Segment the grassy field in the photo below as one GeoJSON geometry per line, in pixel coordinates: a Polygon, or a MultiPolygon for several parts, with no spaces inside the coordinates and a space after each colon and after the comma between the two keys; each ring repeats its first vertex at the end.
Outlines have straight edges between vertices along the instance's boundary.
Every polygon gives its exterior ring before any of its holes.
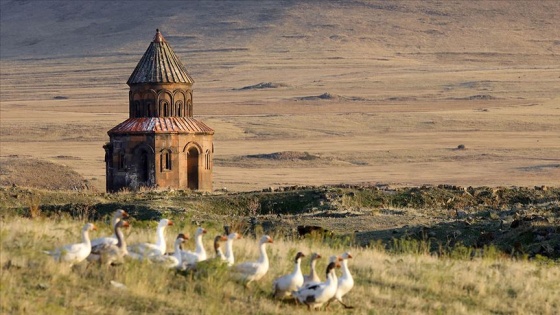
{"type": "MultiPolygon", "coordinates": [[[[325,257],[350,251],[355,258],[350,260],[349,265],[355,279],[355,287],[344,299],[356,309],[345,311],[339,304],[333,304],[327,313],[370,314],[557,314],[560,310],[560,302],[556,296],[559,289],[560,265],[549,260],[535,261],[509,259],[490,249],[484,254],[474,258],[466,258],[460,250],[441,257],[432,256],[416,244],[402,244],[400,251],[388,252],[380,248],[358,248],[335,242],[329,243],[314,239],[295,241],[284,240],[279,235],[268,248],[271,268],[265,278],[246,289],[229,278],[225,268],[207,269],[208,272],[187,276],[151,264],[134,262],[108,268],[84,264],[70,268],[58,264],[41,252],[71,242],[78,241],[82,222],[41,218],[31,219],[12,216],[4,219],[1,227],[2,265],[0,298],[2,314],[76,314],[129,314],[150,313],[183,314],[187,313],[222,314],[226,309],[231,314],[307,314],[306,308],[287,301],[275,301],[270,298],[272,279],[292,270],[292,258],[298,250],[308,254],[315,250],[325,257]],[[124,284],[127,288],[118,288],[112,285],[111,280],[124,284]]],[[[233,243],[237,262],[255,258],[258,254],[255,240],[247,237],[233,243]]],[[[126,233],[128,243],[152,240],[154,228],[132,226],[126,233]]],[[[181,229],[172,226],[166,233],[169,245],[177,232],[194,232],[194,226],[187,225],[181,229]]],[[[105,222],[97,222],[99,229],[92,237],[111,233],[105,222]]],[[[204,241],[208,251],[211,237],[220,231],[211,229],[204,241]]],[[[324,270],[326,258],[317,263],[320,270],[324,270]]],[[[304,259],[303,267],[305,273],[308,269],[308,261],[304,259]]]]}
{"type": "MultiPolygon", "coordinates": [[[[328,256],[350,251],[354,257],[348,262],[356,284],[344,301],[356,309],[346,310],[334,303],[327,313],[372,314],[556,314],[560,311],[559,290],[560,263],[537,253],[547,247],[558,255],[558,210],[559,194],[556,188],[494,190],[487,187],[473,188],[466,191],[440,188],[392,190],[388,191],[326,187],[282,192],[259,192],[206,195],[180,191],[158,192],[151,191],[102,194],[85,191],[52,191],[13,187],[0,189],[2,223],[0,227],[1,265],[0,312],[8,314],[45,313],[54,314],[127,314],[150,313],[182,314],[187,313],[222,314],[225,308],[232,314],[306,314],[306,308],[287,301],[275,301],[270,298],[272,279],[292,270],[292,256],[299,251],[309,254],[314,251],[323,254],[317,269],[324,270],[328,256]],[[272,267],[264,279],[246,288],[230,278],[227,268],[212,265],[195,274],[182,274],[151,264],[132,261],[120,266],[106,267],[84,263],[71,268],[56,263],[42,251],[81,240],[79,232],[84,222],[92,220],[98,227],[91,238],[112,234],[107,220],[111,212],[121,207],[132,213],[131,227],[124,232],[128,243],[154,241],[156,221],[163,216],[176,222],[165,231],[168,249],[179,231],[193,234],[198,223],[210,231],[204,238],[205,249],[210,253],[213,236],[221,233],[223,224],[231,225],[244,234],[244,238],[233,243],[237,261],[252,260],[258,256],[256,242],[248,226],[249,217],[255,217],[260,223],[254,230],[258,236],[266,230],[275,240],[267,247],[272,267]],[[332,230],[334,235],[323,238],[317,235],[299,239],[289,232],[299,224],[316,224],[332,230]],[[512,216],[523,222],[520,227],[510,228],[512,216]],[[496,234],[481,245],[481,235],[496,234]],[[126,288],[115,287],[111,281],[123,284],[126,288]],[[512,252],[516,242],[520,242],[520,248],[512,252]],[[451,204],[444,203],[451,198],[456,200],[451,204]]],[[[304,273],[308,272],[308,260],[303,260],[304,273]]],[[[189,249],[195,248],[191,240],[185,246],[189,249]]]]}
{"type": "MultiPolygon", "coordinates": [[[[325,257],[351,250],[355,258],[349,263],[357,284],[346,300],[357,309],[348,312],[333,304],[329,313],[370,314],[559,314],[560,266],[538,253],[560,254],[559,206],[560,168],[560,74],[559,1],[188,1],[158,1],[158,10],[144,1],[34,1],[0,0],[0,178],[1,254],[0,313],[96,314],[183,313],[224,314],[307,314],[305,308],[269,299],[272,279],[289,271],[295,251],[320,251],[325,257]],[[215,191],[208,195],[178,191],[105,194],[104,143],[108,141],[107,131],[128,117],[128,87],[125,83],[158,27],[194,79],[194,116],[215,129],[213,182],[215,191]],[[192,232],[197,222],[216,234],[224,222],[246,220],[256,197],[262,210],[274,209],[258,218],[279,225],[311,224],[324,226],[338,234],[353,234],[350,238],[294,240],[272,228],[275,243],[268,247],[273,267],[262,281],[249,289],[229,280],[227,270],[216,270],[205,276],[187,277],[149,265],[133,263],[111,268],[84,265],[66,269],[41,252],[79,239],[79,230],[85,220],[94,220],[103,235],[110,233],[105,214],[121,206],[135,215],[127,235],[129,242],[152,240],[154,218],[170,215],[178,223],[167,232],[168,246],[179,231],[192,232]],[[385,187],[391,198],[372,198],[361,190],[294,191],[287,197],[274,190],[280,187],[363,183],[385,187]],[[423,185],[434,187],[444,184],[481,188],[474,191],[418,190],[423,185]],[[533,199],[507,193],[529,192],[546,197],[533,199]],[[477,194],[488,197],[482,203],[468,198],[477,194]],[[125,284],[126,290],[111,286],[111,280],[125,284]],[[438,244],[458,245],[434,251],[438,244]],[[473,249],[479,240],[491,242],[473,249]],[[413,187],[405,192],[394,187],[413,187]]],[[[235,244],[239,260],[256,257],[255,240],[247,237],[235,244]]]]}

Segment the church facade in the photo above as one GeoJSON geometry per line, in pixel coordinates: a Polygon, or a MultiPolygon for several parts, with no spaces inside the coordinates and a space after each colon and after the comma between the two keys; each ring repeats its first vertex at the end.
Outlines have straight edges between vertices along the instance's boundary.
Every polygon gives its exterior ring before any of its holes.
{"type": "Polygon", "coordinates": [[[193,93],[192,86],[194,81],[162,35],[158,29],[153,40],[136,67],[127,82],[129,88],[129,118],[108,131],[110,141],[105,144],[106,180],[106,190],[111,193],[124,189],[136,190],[142,187],[161,189],[173,188],[206,191],[212,191],[212,174],[214,147],[213,142],[214,130],[202,122],[193,118],[193,93]]]}

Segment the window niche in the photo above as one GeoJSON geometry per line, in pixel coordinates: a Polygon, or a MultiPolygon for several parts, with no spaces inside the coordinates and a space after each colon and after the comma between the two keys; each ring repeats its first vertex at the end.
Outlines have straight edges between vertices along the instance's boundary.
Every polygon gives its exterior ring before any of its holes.
{"type": "Polygon", "coordinates": [[[120,171],[124,171],[126,170],[126,166],[125,155],[123,152],[118,152],[116,155],[117,161],[116,166],[117,164],[117,170],[120,171]]]}
{"type": "Polygon", "coordinates": [[[171,116],[170,113],[170,109],[169,102],[165,100],[161,100],[160,103],[160,111],[159,116],[162,117],[167,117],[171,116]]]}
{"type": "Polygon", "coordinates": [[[208,170],[211,168],[211,163],[210,152],[211,151],[207,150],[205,152],[205,169],[208,170]]]}
{"type": "Polygon", "coordinates": [[[171,171],[172,169],[172,159],[171,150],[167,149],[163,150],[162,150],[160,154],[160,160],[161,172],[171,171]]]}

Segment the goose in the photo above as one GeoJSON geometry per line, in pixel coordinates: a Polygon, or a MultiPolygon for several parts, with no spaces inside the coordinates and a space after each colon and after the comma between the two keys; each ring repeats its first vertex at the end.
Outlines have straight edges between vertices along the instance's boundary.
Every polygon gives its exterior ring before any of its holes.
{"type": "Polygon", "coordinates": [[[322,257],[319,253],[313,252],[310,258],[310,272],[308,275],[304,275],[304,281],[303,286],[308,284],[311,283],[316,284],[321,282],[321,280],[318,275],[316,271],[316,265],[317,259],[323,258],[322,257]]]}
{"type": "Polygon", "coordinates": [[[91,253],[87,258],[88,261],[98,261],[100,264],[111,265],[118,261],[122,261],[123,257],[128,253],[123,233],[121,229],[126,228],[130,226],[127,221],[119,220],[114,227],[115,234],[117,238],[117,245],[105,243],[101,244],[94,248],[92,247],[91,253]]]}
{"type": "Polygon", "coordinates": [[[268,271],[269,267],[269,262],[268,257],[266,251],[266,243],[273,243],[273,239],[269,235],[265,235],[260,238],[259,244],[260,256],[257,262],[246,262],[235,265],[232,267],[232,271],[235,278],[244,282],[246,287],[251,282],[260,280],[268,271]]]}
{"type": "Polygon", "coordinates": [[[127,248],[129,253],[128,255],[132,258],[138,259],[142,259],[146,257],[151,256],[164,255],[166,251],[166,243],[164,233],[166,227],[173,225],[172,221],[168,219],[161,219],[156,230],[157,241],[155,244],[149,243],[140,243],[132,245],[127,248]]]}
{"type": "Polygon", "coordinates": [[[69,244],[58,248],[52,251],[46,251],[44,252],[54,257],[57,262],[63,262],[68,263],[71,265],[76,264],[81,262],[87,258],[91,251],[91,242],[89,236],[89,231],[97,230],[96,226],[92,223],[86,223],[83,227],[81,233],[83,242],[79,243],[69,244]]]}
{"type": "Polygon", "coordinates": [[[186,251],[182,250],[181,253],[183,262],[187,264],[195,264],[199,262],[207,259],[207,254],[202,242],[202,236],[208,232],[202,227],[198,227],[195,232],[195,252],[190,251],[186,251]]]}
{"type": "Polygon", "coordinates": [[[293,292],[293,294],[297,301],[303,304],[306,304],[309,310],[318,308],[331,299],[335,296],[337,289],[337,277],[335,272],[335,268],[339,266],[338,262],[330,262],[327,267],[326,271],[327,279],[326,281],[321,283],[305,287],[303,287],[297,291],[293,292]]]}
{"type": "Polygon", "coordinates": [[[219,235],[214,238],[214,242],[215,256],[206,260],[198,262],[194,264],[190,264],[184,261],[180,270],[184,271],[193,272],[207,272],[210,270],[216,269],[216,267],[226,263],[225,257],[220,247],[220,242],[224,241],[228,238],[223,235],[219,235]]]}
{"type": "Polygon", "coordinates": [[[227,239],[227,237],[223,235],[217,235],[214,239],[214,243],[215,259],[217,259],[221,261],[226,261],[226,258],[222,250],[221,249],[220,242],[228,240],[227,239]]]}
{"type": "MultiPolygon", "coordinates": [[[[305,288],[319,284],[323,283],[317,274],[314,275],[317,277],[318,281],[314,281],[304,282],[304,283],[301,288],[305,288]]],[[[341,260],[343,259],[338,256],[334,255],[333,255],[329,257],[328,264],[332,263],[333,262],[337,264],[337,267],[339,267],[338,265],[341,260]]]]}
{"type": "Polygon", "coordinates": [[[181,250],[181,246],[185,241],[189,239],[189,237],[183,233],[179,233],[174,243],[174,253],[171,255],[153,255],[148,257],[150,262],[172,269],[170,268],[185,269],[184,263],[182,260],[181,250]]]}
{"type": "MultiPolygon", "coordinates": [[[[102,237],[91,240],[92,250],[94,252],[98,251],[106,245],[117,245],[118,240],[115,232],[112,236],[102,237]],[[100,247],[99,249],[96,247],[100,247]]],[[[117,209],[114,213],[111,220],[111,228],[114,229],[116,223],[121,220],[129,217],[128,213],[122,209],[117,209]]]]}
{"type": "MultiPolygon", "coordinates": [[[[348,268],[348,259],[353,258],[350,252],[346,252],[341,255],[342,264],[341,262],[342,275],[338,279],[337,290],[334,298],[346,308],[349,309],[354,307],[349,306],[342,302],[342,297],[348,293],[352,289],[354,285],[354,281],[352,276],[348,268]]],[[[332,300],[332,299],[328,302],[326,308],[332,300]]]]}
{"type": "Polygon", "coordinates": [[[292,292],[297,290],[303,285],[304,279],[301,269],[301,259],[306,256],[301,252],[296,253],[294,268],[292,273],[280,277],[273,281],[273,297],[279,299],[293,295],[292,292]]]}
{"type": "Polygon", "coordinates": [[[233,232],[228,234],[226,242],[226,247],[225,256],[228,266],[233,266],[235,262],[233,251],[233,241],[237,239],[241,239],[241,235],[235,232],[233,232]]]}

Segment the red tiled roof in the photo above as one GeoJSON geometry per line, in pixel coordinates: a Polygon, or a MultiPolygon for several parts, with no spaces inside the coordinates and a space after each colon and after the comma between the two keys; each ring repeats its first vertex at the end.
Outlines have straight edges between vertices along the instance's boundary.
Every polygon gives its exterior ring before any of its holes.
{"type": "Polygon", "coordinates": [[[140,118],[130,118],[124,121],[107,132],[109,135],[114,134],[134,134],[157,133],[183,133],[206,134],[214,134],[214,130],[209,127],[204,123],[193,118],[183,117],[144,117],[140,118]]]}

